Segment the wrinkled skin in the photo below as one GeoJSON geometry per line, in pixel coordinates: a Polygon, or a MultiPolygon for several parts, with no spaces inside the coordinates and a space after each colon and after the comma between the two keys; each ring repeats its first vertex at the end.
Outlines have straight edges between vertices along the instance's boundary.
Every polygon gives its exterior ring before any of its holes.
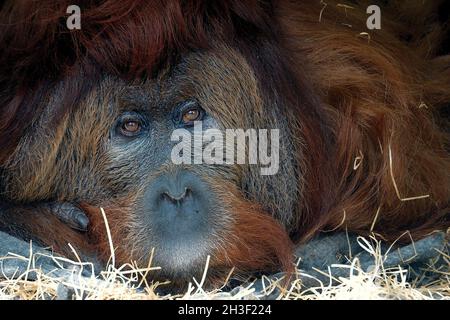
{"type": "MultiPolygon", "coordinates": [[[[229,270],[236,264],[242,271],[265,267],[269,269],[280,263],[280,259],[290,259],[289,252],[290,242],[282,227],[265,212],[270,211],[281,220],[288,220],[298,195],[284,181],[298,174],[294,146],[286,137],[292,129],[285,122],[283,113],[274,111],[270,104],[265,104],[252,71],[247,62],[232,49],[222,47],[202,53],[193,53],[184,57],[175,68],[161,73],[157,79],[143,82],[127,83],[107,76],[91,93],[77,113],[67,118],[59,128],[47,128],[48,117],[45,113],[35,120],[34,139],[23,139],[17,158],[12,158],[3,173],[4,185],[3,194],[15,195],[13,200],[40,201],[49,197],[80,204],[90,217],[91,223],[88,234],[91,243],[102,243],[107,240],[99,232],[105,229],[98,208],[105,208],[117,249],[115,254],[121,262],[136,260],[142,265],[146,266],[152,248],[156,249],[153,263],[162,267],[161,276],[184,280],[201,273],[208,255],[212,256],[211,264],[218,275],[229,270]],[[276,176],[261,176],[259,165],[218,165],[208,164],[176,165],[171,160],[171,152],[177,141],[170,141],[173,130],[182,128],[193,132],[193,121],[183,121],[187,111],[198,112],[196,120],[202,122],[203,130],[234,128],[280,128],[280,167],[276,176]],[[43,162],[21,156],[21,150],[34,150],[35,154],[58,154],[58,156],[43,162]],[[271,241],[276,247],[260,239],[265,232],[279,233],[279,243],[271,241]],[[46,138],[51,134],[60,141],[58,145],[45,147],[41,140],[46,138]],[[255,227],[248,239],[239,234],[242,224],[255,227]],[[126,131],[127,125],[140,127],[138,132],[126,131]],[[248,200],[258,199],[259,206],[256,210],[248,200]],[[23,181],[20,185],[12,181],[23,181]]],[[[47,245],[52,244],[52,239],[42,241],[34,229],[31,234],[16,231],[27,239],[34,239],[47,245]]],[[[109,256],[109,248],[106,244],[96,251],[106,260],[109,256]]],[[[62,82],[48,106],[58,103],[59,90],[65,90],[62,82]]],[[[10,220],[20,220],[16,211],[10,220]]],[[[8,224],[7,214],[2,224],[8,224]]],[[[64,207],[53,208],[60,212],[64,207]]]]}
{"type": "MultiPolygon", "coordinates": [[[[41,269],[44,273],[53,272],[53,274],[65,277],[71,276],[71,272],[62,270],[54,272],[64,266],[62,262],[56,263],[54,259],[48,258],[53,254],[38,245],[47,245],[35,238],[29,230],[23,229],[13,224],[2,224],[0,234],[0,257],[6,257],[12,254],[26,258],[34,254],[33,267],[37,269],[41,269]],[[37,240],[32,246],[21,239],[37,240]],[[11,236],[10,234],[16,235],[16,237],[11,236]]],[[[4,203],[0,204],[0,218],[23,211],[28,218],[43,212],[55,218],[76,233],[87,231],[89,222],[88,218],[80,208],[70,203],[49,202],[31,205],[26,205],[18,206],[4,203]]],[[[34,273],[29,273],[29,261],[21,259],[10,259],[5,259],[0,262],[0,271],[2,276],[9,278],[27,273],[28,280],[34,278],[34,273]]],[[[95,256],[83,256],[83,258],[90,261],[95,264],[98,269],[99,264],[95,256]]],[[[83,270],[84,274],[89,275],[89,270],[83,270]]]]}

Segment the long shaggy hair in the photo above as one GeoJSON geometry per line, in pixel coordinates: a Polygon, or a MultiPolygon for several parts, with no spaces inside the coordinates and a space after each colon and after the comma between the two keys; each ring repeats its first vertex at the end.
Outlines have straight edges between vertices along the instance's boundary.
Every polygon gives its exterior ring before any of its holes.
{"type": "Polygon", "coordinates": [[[448,227],[450,206],[450,166],[448,134],[443,128],[447,121],[439,112],[450,104],[450,57],[445,49],[448,44],[448,24],[444,23],[448,17],[438,16],[439,9],[448,8],[445,1],[392,1],[382,7],[382,30],[367,31],[365,9],[370,4],[365,1],[352,1],[348,6],[336,1],[238,1],[166,0],[81,1],[81,30],[68,30],[65,24],[66,8],[74,2],[46,0],[37,2],[16,0],[4,2],[0,12],[0,41],[2,45],[0,57],[0,166],[7,160],[30,125],[35,114],[41,112],[45,101],[57,81],[69,77],[64,99],[51,116],[55,124],[74,109],[98,80],[98,74],[107,73],[127,80],[154,76],[161,67],[176,63],[179,56],[188,51],[207,49],[221,42],[242,54],[253,69],[263,93],[281,98],[283,111],[292,116],[303,153],[297,157],[303,172],[300,202],[292,216],[282,221],[295,241],[305,241],[320,231],[344,229],[361,233],[374,232],[392,241],[408,230],[413,237],[422,237],[436,229],[448,227]]]}

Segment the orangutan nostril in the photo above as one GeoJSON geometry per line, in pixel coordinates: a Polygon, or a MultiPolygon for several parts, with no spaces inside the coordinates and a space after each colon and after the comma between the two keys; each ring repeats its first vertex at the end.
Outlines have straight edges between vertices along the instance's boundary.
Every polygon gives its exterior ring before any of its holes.
{"type": "Polygon", "coordinates": [[[167,228],[170,224],[175,229],[179,231],[184,230],[186,225],[191,225],[194,231],[198,226],[208,220],[211,210],[208,198],[209,188],[198,176],[188,171],[181,171],[174,174],[165,174],[160,176],[155,179],[146,194],[145,201],[147,208],[146,212],[155,217],[154,218],[153,224],[157,224],[158,221],[167,228]]]}
{"type": "Polygon", "coordinates": [[[166,200],[168,200],[172,202],[183,202],[185,198],[190,197],[192,192],[190,188],[185,187],[183,191],[180,193],[173,193],[169,191],[166,191],[162,193],[161,197],[166,200]]]}

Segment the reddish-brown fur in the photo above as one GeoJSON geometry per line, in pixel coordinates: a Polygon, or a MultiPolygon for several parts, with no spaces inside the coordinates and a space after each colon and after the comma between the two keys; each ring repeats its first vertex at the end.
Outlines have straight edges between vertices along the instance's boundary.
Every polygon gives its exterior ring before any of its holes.
{"type": "MultiPolygon", "coordinates": [[[[323,11],[319,1],[292,2],[288,1],[147,1],[125,0],[120,1],[106,1],[98,7],[93,6],[83,12],[82,31],[66,31],[62,18],[69,1],[41,1],[38,8],[31,4],[4,4],[0,21],[16,21],[0,30],[0,43],[4,43],[0,59],[0,85],[8,89],[1,92],[0,105],[0,164],[7,160],[36,113],[55,81],[68,74],[73,76],[73,90],[68,90],[65,103],[55,113],[55,123],[66,113],[70,113],[94,83],[100,70],[128,79],[152,75],[161,66],[175,62],[178,56],[190,50],[207,48],[220,41],[238,49],[254,69],[263,91],[275,90],[284,102],[286,110],[298,124],[298,135],[303,138],[304,149],[298,160],[303,166],[304,192],[295,218],[286,228],[295,241],[306,241],[322,230],[347,230],[365,234],[373,231],[389,240],[394,240],[408,229],[415,239],[449,226],[450,172],[447,134],[438,127],[437,109],[450,102],[450,60],[448,56],[437,57],[446,31],[422,17],[406,14],[402,23],[395,23],[393,17],[398,11],[385,11],[382,32],[370,32],[370,40],[358,33],[365,31],[365,11],[344,9],[331,0],[323,11]],[[433,32],[424,33],[413,25],[428,25],[433,32]],[[400,40],[409,32],[411,39],[407,42],[400,40]],[[406,201],[402,198],[430,195],[406,201]],[[359,167],[353,167],[358,156],[361,161],[359,167]],[[342,23],[351,21],[352,29],[342,23]],[[434,45],[424,46],[431,39],[434,45]]],[[[279,223],[240,195],[232,186],[232,195],[222,199],[233,208],[235,223],[227,247],[217,252],[212,261],[214,265],[236,265],[244,270],[272,267],[275,261],[288,268],[291,243],[279,223]]],[[[126,212],[119,206],[107,209],[113,240],[124,237],[129,226],[126,212]]],[[[103,254],[110,255],[102,217],[97,210],[84,206],[92,221],[92,237],[98,241],[103,254]]],[[[118,244],[117,256],[122,262],[128,259],[133,251],[118,244]]],[[[427,18],[437,5],[424,6],[422,16],[427,18]]]]}
{"type": "MultiPolygon", "coordinates": [[[[292,243],[282,225],[265,212],[257,205],[243,199],[236,187],[224,181],[216,184],[219,190],[223,195],[222,200],[224,205],[232,214],[231,218],[233,221],[231,229],[224,244],[218,247],[211,255],[210,265],[219,277],[218,271],[229,272],[231,267],[235,267],[239,272],[247,272],[275,270],[281,266],[286,271],[292,271],[292,243]]],[[[89,215],[90,223],[89,242],[93,244],[103,261],[107,261],[112,255],[110,244],[110,240],[114,247],[114,255],[117,262],[121,264],[133,261],[137,261],[144,266],[148,261],[141,261],[140,249],[130,247],[127,239],[132,233],[129,221],[132,220],[129,210],[130,205],[124,204],[104,209],[111,235],[111,239],[107,237],[105,221],[100,209],[82,203],[82,208],[89,215]]],[[[150,251],[153,248],[146,248],[150,251]]]]}
{"type": "Polygon", "coordinates": [[[0,10],[0,18],[3,24],[0,30],[1,53],[0,58],[0,87],[5,88],[0,97],[0,132],[8,132],[8,137],[0,135],[0,145],[4,151],[0,156],[0,164],[5,160],[24,131],[25,123],[32,120],[33,113],[39,112],[38,102],[45,98],[55,81],[65,74],[71,74],[74,78],[73,89],[67,92],[66,102],[61,110],[55,110],[55,121],[61,118],[62,114],[75,107],[101,70],[127,78],[133,78],[152,73],[164,60],[173,59],[179,54],[190,49],[208,47],[208,34],[227,36],[234,28],[233,19],[240,19],[255,28],[269,30],[264,12],[257,1],[229,1],[212,4],[205,1],[151,0],[104,1],[103,5],[95,6],[89,1],[79,1],[80,5],[83,9],[83,21],[82,32],[71,32],[67,30],[65,20],[67,7],[73,4],[70,0],[58,1],[50,0],[31,2],[21,0],[5,2],[0,10]],[[77,78],[84,76],[91,77],[91,82],[77,82],[77,78]],[[137,28],[144,30],[149,32],[136,32],[137,28]]]}
{"type": "MultiPolygon", "coordinates": [[[[266,213],[257,205],[243,199],[237,190],[230,192],[229,197],[224,199],[225,203],[230,205],[235,221],[231,235],[226,247],[223,251],[218,253],[214,264],[228,266],[235,266],[240,270],[248,271],[277,269],[280,265],[285,270],[292,271],[292,250],[293,246],[283,226],[266,213]]],[[[233,190],[233,187],[223,182],[223,186],[228,187],[228,190],[233,190]]]]}

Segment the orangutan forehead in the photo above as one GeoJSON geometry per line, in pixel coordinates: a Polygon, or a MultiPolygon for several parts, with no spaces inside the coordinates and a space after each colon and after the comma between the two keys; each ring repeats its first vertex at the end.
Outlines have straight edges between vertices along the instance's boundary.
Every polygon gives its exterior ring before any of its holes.
{"type": "Polygon", "coordinates": [[[101,6],[95,1],[81,1],[82,28],[69,34],[65,23],[68,7],[73,4],[71,0],[50,0],[34,1],[19,0],[6,2],[0,13],[0,21],[10,21],[1,29],[2,51],[0,58],[0,79],[7,81],[0,86],[0,96],[4,97],[4,101],[21,101],[22,105],[10,115],[11,120],[5,129],[9,137],[0,143],[5,154],[0,155],[0,162],[4,161],[17,145],[26,128],[33,120],[37,109],[43,97],[51,95],[55,83],[68,75],[72,79],[65,79],[69,84],[62,103],[55,110],[55,124],[67,114],[73,112],[93,89],[102,72],[126,79],[131,79],[155,75],[165,64],[174,65],[184,53],[212,47],[213,42],[218,41],[240,48],[246,47],[250,53],[261,52],[251,40],[257,37],[275,39],[272,2],[264,0],[238,0],[220,1],[198,0],[140,0],[102,1],[101,6]],[[29,92],[24,99],[20,98],[23,92],[29,92]],[[18,59],[18,51],[20,56],[27,59],[18,59]]]}
{"type": "MultiPolygon", "coordinates": [[[[229,47],[221,47],[216,49],[192,52],[182,57],[179,63],[170,70],[163,70],[156,78],[126,83],[120,80],[115,81],[108,79],[101,84],[103,88],[112,87],[116,98],[115,109],[120,111],[130,109],[154,112],[169,111],[175,105],[189,99],[195,99],[201,104],[203,108],[213,115],[219,118],[225,118],[244,117],[245,110],[252,110],[252,114],[262,111],[262,95],[254,72],[242,55],[229,47]]],[[[105,90],[101,89],[96,91],[96,95],[101,95],[105,90]]]]}

